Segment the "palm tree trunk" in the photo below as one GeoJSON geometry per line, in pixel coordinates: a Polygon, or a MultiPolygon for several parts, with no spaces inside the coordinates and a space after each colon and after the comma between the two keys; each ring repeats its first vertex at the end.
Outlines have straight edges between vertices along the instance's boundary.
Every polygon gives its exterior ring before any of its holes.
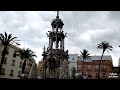
{"type": "Polygon", "coordinates": [[[8,47],[4,46],[4,48],[2,52],[2,56],[0,66],[0,77],[1,75],[1,71],[4,60],[6,52],[6,48],[8,47]]]}
{"type": "Polygon", "coordinates": [[[83,78],[83,73],[84,69],[83,71],[84,67],[83,68],[84,64],[84,58],[83,60],[82,71],[82,80],[83,78]]]}
{"type": "Polygon", "coordinates": [[[100,79],[100,67],[101,61],[103,57],[105,50],[103,50],[101,58],[99,64],[98,76],[98,79],[100,79]]]}
{"type": "Polygon", "coordinates": [[[22,73],[23,75],[25,70],[26,64],[26,58],[25,58],[22,68],[22,73]]]}

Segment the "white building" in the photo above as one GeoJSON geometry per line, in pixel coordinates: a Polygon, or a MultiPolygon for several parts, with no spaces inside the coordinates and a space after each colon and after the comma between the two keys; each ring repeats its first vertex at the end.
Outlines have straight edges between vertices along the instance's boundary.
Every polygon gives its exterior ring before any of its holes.
{"type": "Polygon", "coordinates": [[[69,54],[69,60],[68,58],[69,63],[69,67],[70,77],[71,75],[71,70],[74,66],[75,67],[77,71],[77,66],[78,54],[69,54]]]}
{"type": "Polygon", "coordinates": [[[120,59],[119,57],[118,63],[118,67],[120,67],[120,59]]]}
{"type": "MultiPolygon", "coordinates": [[[[17,52],[16,51],[20,50],[20,48],[13,45],[9,45],[7,48],[7,54],[6,52],[4,63],[3,63],[1,71],[2,75],[0,77],[1,78],[16,79],[20,79],[22,69],[22,65],[24,61],[23,59],[22,59],[18,56],[16,56],[17,52]]],[[[36,62],[33,60],[29,61],[27,61],[26,69],[27,73],[29,69],[30,71],[30,67],[32,67],[32,63],[30,62],[36,62]]],[[[2,53],[3,49],[3,46],[4,45],[0,44],[0,64],[1,62],[2,53]]]]}

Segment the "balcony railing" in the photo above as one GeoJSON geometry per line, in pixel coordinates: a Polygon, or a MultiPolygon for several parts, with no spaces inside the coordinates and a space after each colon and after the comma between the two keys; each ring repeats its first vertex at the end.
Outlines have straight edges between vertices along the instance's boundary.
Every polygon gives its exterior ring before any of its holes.
{"type": "Polygon", "coordinates": [[[14,52],[13,57],[16,57],[16,53],[15,54],[14,52]]]}
{"type": "Polygon", "coordinates": [[[87,71],[92,71],[92,69],[91,68],[87,68],[87,71]]]}
{"type": "Polygon", "coordinates": [[[106,69],[104,68],[101,69],[102,72],[106,72],[106,69]]]}
{"type": "Polygon", "coordinates": [[[5,73],[3,72],[1,72],[1,75],[5,75],[5,73]]]}
{"type": "Polygon", "coordinates": [[[6,54],[9,54],[8,50],[7,52],[6,50],[6,54]]]}
{"type": "Polygon", "coordinates": [[[15,66],[15,64],[11,64],[11,66],[15,66]]]}
{"type": "Polygon", "coordinates": [[[102,76],[102,79],[106,79],[106,76],[102,76]]]}
{"type": "Polygon", "coordinates": [[[6,59],[5,61],[4,59],[3,64],[7,64],[6,59]]]}
{"type": "Polygon", "coordinates": [[[22,65],[18,66],[21,68],[22,68],[22,65]]]}
{"type": "Polygon", "coordinates": [[[99,68],[96,68],[95,71],[99,71],[99,68]]]}
{"type": "Polygon", "coordinates": [[[21,75],[16,76],[19,77],[21,77],[21,75]]]}
{"type": "Polygon", "coordinates": [[[11,76],[15,76],[12,74],[8,75],[11,76]]]}

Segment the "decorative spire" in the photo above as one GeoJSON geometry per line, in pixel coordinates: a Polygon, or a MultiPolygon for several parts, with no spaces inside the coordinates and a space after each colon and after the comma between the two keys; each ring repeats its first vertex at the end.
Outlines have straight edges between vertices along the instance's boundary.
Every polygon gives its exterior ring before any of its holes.
{"type": "Polygon", "coordinates": [[[57,18],[59,18],[59,11],[57,11],[57,18]]]}
{"type": "Polygon", "coordinates": [[[62,29],[62,28],[64,24],[62,20],[60,19],[59,18],[59,11],[57,11],[57,14],[56,19],[53,20],[51,24],[53,29],[58,28],[62,29]]]}
{"type": "Polygon", "coordinates": [[[45,45],[43,50],[44,50],[45,53],[45,45]]]}

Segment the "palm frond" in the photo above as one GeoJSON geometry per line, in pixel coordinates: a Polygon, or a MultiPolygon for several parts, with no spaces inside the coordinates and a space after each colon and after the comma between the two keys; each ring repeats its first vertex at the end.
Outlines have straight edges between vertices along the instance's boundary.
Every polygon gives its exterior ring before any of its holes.
{"type": "Polygon", "coordinates": [[[10,38],[9,41],[10,42],[19,37],[12,37],[14,38],[10,38]]]}
{"type": "Polygon", "coordinates": [[[0,41],[1,39],[3,46],[5,42],[5,38],[3,34],[1,32],[0,37],[0,41]]]}
{"type": "Polygon", "coordinates": [[[8,37],[6,36],[8,36],[6,32],[5,33],[5,42],[7,42],[8,37]]]}
{"type": "Polygon", "coordinates": [[[111,50],[111,52],[113,47],[108,43],[110,42],[102,41],[99,45],[98,43],[97,49],[103,49],[103,51],[107,50],[111,50]]]}
{"type": "Polygon", "coordinates": [[[34,54],[36,53],[34,52],[28,48],[26,49],[25,49],[18,51],[21,57],[28,59],[30,59],[34,57],[38,57],[34,54]]]}
{"type": "Polygon", "coordinates": [[[84,60],[86,60],[84,61],[91,59],[90,57],[92,56],[88,56],[91,54],[89,53],[88,52],[86,49],[83,49],[83,53],[81,50],[80,53],[81,51],[81,55],[83,59],[84,60]]]}
{"type": "MultiPolygon", "coordinates": [[[[14,42],[17,37],[12,37],[12,34],[7,34],[5,31],[3,35],[1,32],[0,36],[0,40],[1,40],[3,45],[8,46],[6,45],[13,44],[14,42]],[[12,43],[12,42],[13,42],[13,43],[12,43]]],[[[16,43],[17,45],[18,43],[19,42],[16,43]]]]}

